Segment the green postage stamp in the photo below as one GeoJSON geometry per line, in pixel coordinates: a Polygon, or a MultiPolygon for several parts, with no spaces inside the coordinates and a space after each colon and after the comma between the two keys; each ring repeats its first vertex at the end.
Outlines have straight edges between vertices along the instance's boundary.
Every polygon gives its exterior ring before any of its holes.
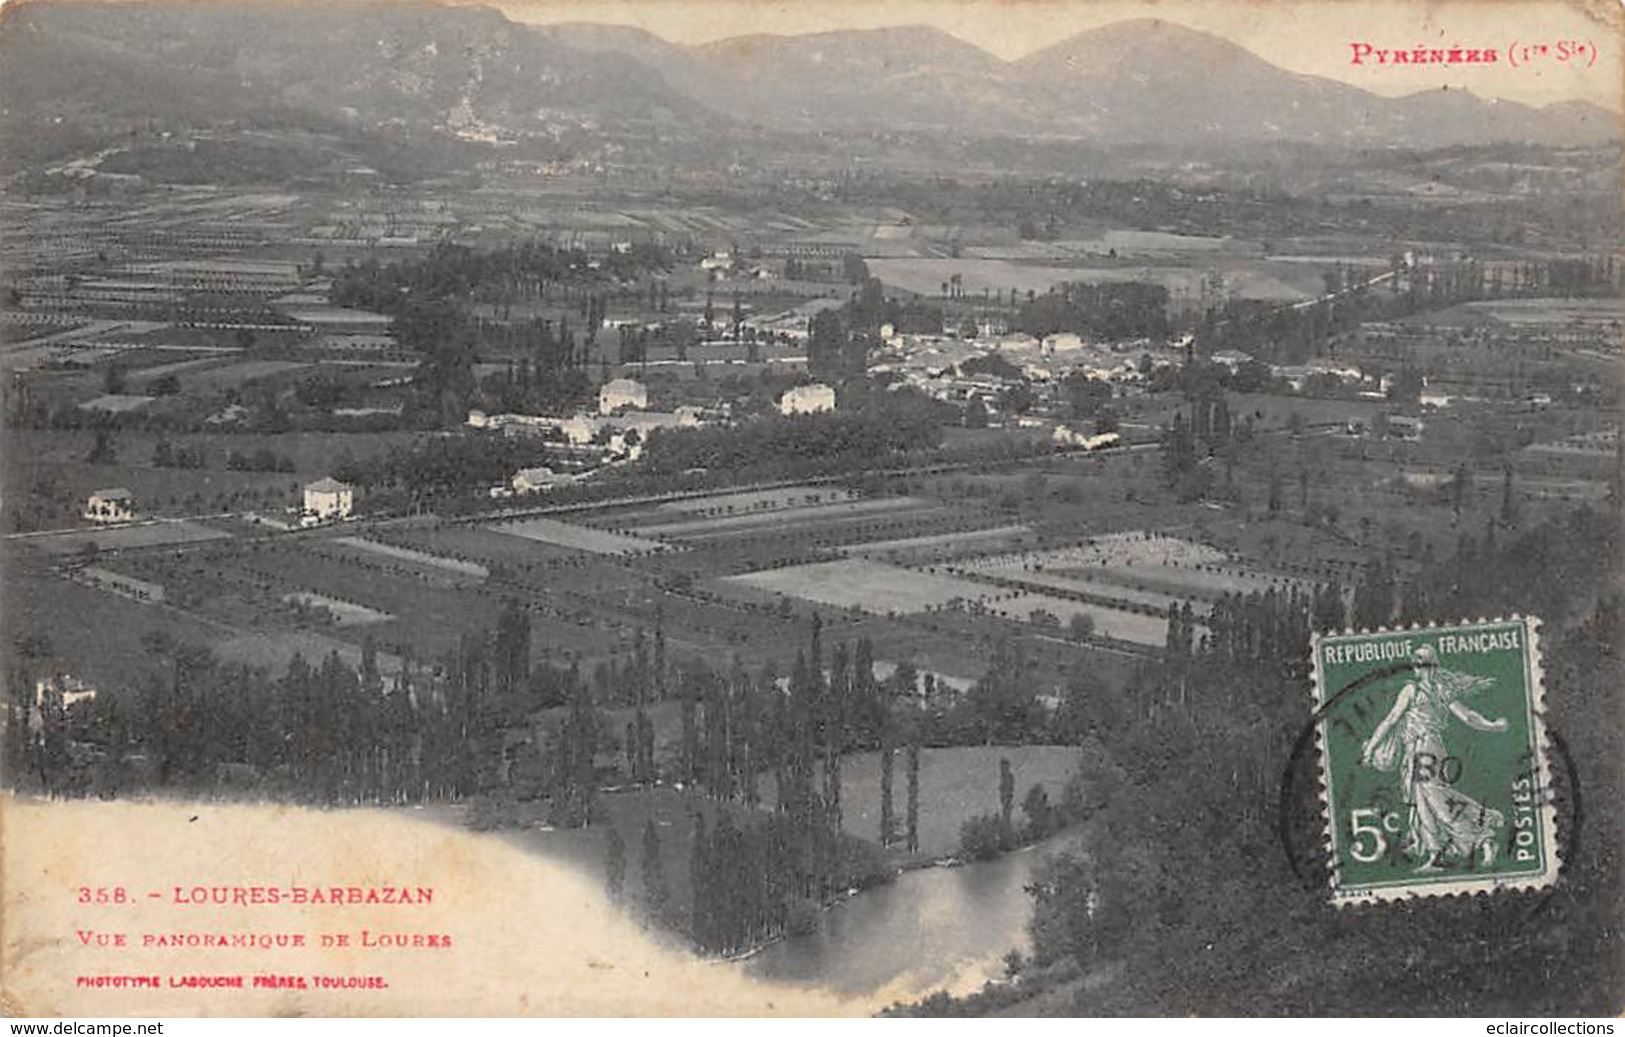
{"type": "Polygon", "coordinates": [[[1526,617],[1458,625],[1316,636],[1313,645],[1321,773],[1332,868],[1332,898],[1337,904],[1547,886],[1559,870],[1542,715],[1542,684],[1536,620],[1526,617]]]}

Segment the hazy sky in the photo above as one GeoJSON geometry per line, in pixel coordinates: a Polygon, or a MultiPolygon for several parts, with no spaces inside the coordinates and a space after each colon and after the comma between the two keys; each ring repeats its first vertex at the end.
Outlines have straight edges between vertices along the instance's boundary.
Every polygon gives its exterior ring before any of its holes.
{"type": "Polygon", "coordinates": [[[797,34],[835,29],[931,24],[1009,59],[1055,43],[1079,31],[1130,18],[1155,17],[1225,36],[1285,69],[1340,79],[1374,92],[1395,95],[1443,87],[1536,104],[1581,98],[1621,109],[1625,12],[1620,0],[1578,0],[1574,3],[1464,0],[1315,0],[1308,2],[1249,0],[731,0],[501,0],[497,5],[513,19],[533,22],[590,21],[635,25],[674,42],[695,43],[749,33],[797,34]],[[1390,50],[1423,45],[1497,49],[1500,62],[1485,66],[1356,66],[1350,63],[1355,41],[1390,50]],[[1594,44],[1598,55],[1594,65],[1547,60],[1514,68],[1504,51],[1515,42],[1555,45],[1564,40],[1594,44]]]}

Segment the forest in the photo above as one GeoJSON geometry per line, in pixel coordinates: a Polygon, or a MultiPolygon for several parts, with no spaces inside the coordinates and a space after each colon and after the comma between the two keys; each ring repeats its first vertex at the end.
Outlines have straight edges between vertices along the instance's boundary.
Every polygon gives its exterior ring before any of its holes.
{"type": "MultiPolygon", "coordinates": [[[[1620,1006],[1621,951],[1608,922],[1620,896],[1618,811],[1581,809],[1581,800],[1614,799],[1623,788],[1618,732],[1598,719],[1619,715],[1625,670],[1614,650],[1625,630],[1618,580],[1618,515],[1582,510],[1567,519],[1504,534],[1499,544],[1465,535],[1458,552],[1419,573],[1419,620],[1447,622],[1467,617],[1530,614],[1542,617],[1548,716],[1557,753],[1553,788],[1564,873],[1551,891],[1340,909],[1329,905],[1312,753],[1295,752],[1310,717],[1303,648],[1308,629],[1340,629],[1348,617],[1269,594],[1227,603],[1212,637],[1147,664],[1121,692],[1097,694],[1085,720],[1083,784],[1089,813],[1078,846],[1053,854],[1033,883],[1032,955],[1009,961],[1015,983],[993,984],[964,1000],[940,995],[895,1010],[903,1014],[1264,1015],[1376,1015],[1613,1014],[1620,1006]],[[1559,945],[1573,954],[1571,966],[1552,971],[1549,955],[1559,945]]],[[[1402,606],[1392,589],[1365,588],[1366,608],[1392,618],[1402,606]]]]}

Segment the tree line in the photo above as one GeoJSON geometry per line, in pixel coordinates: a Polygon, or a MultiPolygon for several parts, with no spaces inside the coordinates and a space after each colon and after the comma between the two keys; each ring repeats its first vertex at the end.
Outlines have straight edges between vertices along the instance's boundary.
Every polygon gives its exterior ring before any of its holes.
{"type": "MultiPolygon", "coordinates": [[[[1328,903],[1323,866],[1293,865],[1281,832],[1300,832],[1305,847],[1318,847],[1324,831],[1312,757],[1289,771],[1293,746],[1310,715],[1303,663],[1308,630],[1339,630],[1343,618],[1330,602],[1264,596],[1230,600],[1212,638],[1142,666],[1122,689],[1096,689],[1083,742],[1084,841],[1047,859],[1030,882],[1032,955],[1008,962],[1022,980],[959,1000],[940,995],[907,1010],[923,1014],[983,1014],[1067,986],[1068,1010],[1085,1015],[1226,1013],[1426,1013],[1438,1009],[1440,989],[1473,1011],[1612,1010],[1618,999],[1618,946],[1610,933],[1620,886],[1614,853],[1621,832],[1617,812],[1586,813],[1584,838],[1559,826],[1565,873],[1553,895],[1536,901],[1519,897],[1439,899],[1422,911],[1390,910],[1351,914],[1328,903]],[[1533,989],[1520,980],[1548,960],[1553,939],[1571,949],[1570,965],[1554,982],[1533,989]],[[1332,953],[1342,965],[1331,973],[1314,965],[1332,953]],[[1093,973],[1104,979],[1084,986],[1075,981],[1093,973]]],[[[1618,713],[1625,683],[1617,647],[1625,635],[1625,613],[1618,591],[1618,516],[1584,509],[1490,544],[1480,540],[1422,574],[1430,591],[1418,620],[1443,622],[1518,612],[1542,617],[1550,721],[1584,780],[1586,796],[1617,794],[1623,784],[1618,730],[1598,720],[1618,713]]],[[[1569,796],[1565,777],[1558,773],[1555,795],[1569,796]]]]}

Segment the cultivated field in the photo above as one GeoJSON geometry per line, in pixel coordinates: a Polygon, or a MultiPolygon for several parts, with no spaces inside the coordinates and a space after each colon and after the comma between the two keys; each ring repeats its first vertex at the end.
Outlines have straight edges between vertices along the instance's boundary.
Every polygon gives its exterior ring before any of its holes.
{"type": "Polygon", "coordinates": [[[858,494],[846,488],[817,486],[799,486],[769,490],[719,494],[662,503],[656,507],[663,512],[673,512],[689,515],[716,515],[778,510],[786,508],[856,500],[858,494]]]}
{"type": "Polygon", "coordinates": [[[175,520],[152,520],[114,528],[99,528],[88,525],[84,528],[24,538],[21,542],[33,548],[55,555],[71,554],[83,551],[86,544],[93,544],[98,551],[195,543],[229,538],[229,534],[199,522],[175,520]]]}
{"type": "MultiPolygon", "coordinates": [[[[1426,322],[1445,325],[1486,318],[1506,325],[1548,325],[1552,326],[1603,325],[1618,327],[1625,314],[1618,299],[1519,298],[1468,302],[1440,313],[1427,315],[1426,322]]],[[[1424,318],[1411,318],[1416,323],[1424,323],[1424,318]]]]}
{"type": "Polygon", "coordinates": [[[489,569],[493,565],[528,567],[539,564],[555,565],[563,563],[578,564],[583,558],[581,552],[535,540],[512,536],[475,526],[449,524],[440,526],[402,527],[376,530],[369,535],[373,540],[415,549],[439,556],[475,562],[489,569]]]}
{"type": "Polygon", "coordinates": [[[494,532],[601,555],[627,555],[668,550],[669,546],[657,541],[564,522],[553,519],[537,517],[506,522],[484,527],[494,532]]]}
{"type": "Polygon", "coordinates": [[[1297,581],[1273,574],[1239,568],[1205,566],[1201,568],[1161,566],[1138,566],[1083,570],[1062,571],[1062,575],[1075,576],[1102,585],[1142,591],[1157,592],[1179,597],[1212,601],[1226,594],[1244,594],[1287,589],[1297,581]]]}
{"type": "MultiPolygon", "coordinates": [[[[994,259],[867,258],[871,270],[884,284],[930,297],[940,296],[942,284],[959,275],[963,291],[969,295],[1008,291],[1044,293],[1064,282],[1091,283],[1153,282],[1166,286],[1171,294],[1199,292],[1210,272],[1206,263],[1175,265],[1067,266],[994,259]]],[[[1226,260],[1219,263],[1227,290],[1238,297],[1271,301],[1300,301],[1320,294],[1305,274],[1319,278],[1312,268],[1289,265],[1271,265],[1265,260],[1226,260]]]]}
{"type": "Polygon", "coordinates": [[[1032,529],[1022,523],[993,528],[855,543],[843,545],[839,549],[843,554],[914,560],[943,558],[973,550],[985,550],[1013,547],[1031,538],[1032,529]]]}
{"type": "Polygon", "coordinates": [[[1145,565],[1166,566],[1222,563],[1228,559],[1224,552],[1206,545],[1154,532],[1127,531],[1096,536],[1080,544],[1065,547],[988,556],[961,564],[963,568],[994,572],[1004,570],[1074,569],[1089,567],[1131,567],[1145,565]]]}
{"type": "MultiPolygon", "coordinates": [[[[1011,620],[1033,622],[1035,614],[1047,614],[1055,617],[1064,629],[1076,615],[1088,616],[1093,622],[1094,634],[1116,640],[1152,647],[1160,647],[1167,642],[1167,622],[1165,618],[1039,593],[1019,592],[988,601],[986,605],[988,614],[1011,620]]],[[[1201,636],[1202,630],[1198,629],[1197,636],[1201,636]]]]}
{"type": "Polygon", "coordinates": [[[850,558],[841,560],[789,567],[726,578],[723,582],[830,605],[839,608],[855,608],[874,613],[919,612],[942,607],[956,600],[976,601],[995,592],[989,586],[958,578],[917,571],[866,559],[850,558]]]}
{"type": "MultiPolygon", "coordinates": [[[[363,654],[358,646],[323,634],[306,631],[277,631],[252,630],[239,632],[215,643],[211,647],[218,658],[224,661],[264,670],[274,675],[284,673],[296,654],[313,667],[319,667],[322,661],[335,652],[353,668],[359,668],[363,654]]],[[[390,652],[381,650],[376,653],[376,664],[381,675],[395,675],[403,670],[401,659],[390,652]]]]}
{"type": "Polygon", "coordinates": [[[814,506],[784,508],[742,515],[737,514],[675,522],[636,526],[638,533],[651,537],[702,537],[751,531],[755,529],[807,525],[933,507],[929,502],[907,497],[883,497],[870,499],[845,501],[814,506]]]}
{"type": "Polygon", "coordinates": [[[1017,574],[999,574],[1004,578],[1015,580],[1024,585],[1073,593],[1098,596],[1164,612],[1172,605],[1181,604],[1184,599],[1168,594],[1145,591],[1096,578],[1094,573],[1087,571],[1079,572],[1030,571],[1017,574]]]}
{"type": "Polygon", "coordinates": [[[372,624],[386,622],[394,617],[389,614],[357,604],[308,592],[293,592],[283,596],[283,600],[309,608],[321,608],[334,616],[335,624],[340,627],[372,624]]]}
{"type": "Polygon", "coordinates": [[[489,576],[488,568],[480,564],[388,544],[362,537],[340,537],[334,539],[333,543],[345,545],[392,559],[433,568],[482,581],[489,576]]]}
{"type": "MultiPolygon", "coordinates": [[[[956,562],[955,570],[1019,583],[1023,587],[1049,588],[1135,604],[1165,612],[1170,605],[1192,600],[1213,601],[1224,595],[1287,589],[1300,580],[1236,563],[1227,552],[1207,545],[1161,534],[1135,531],[1100,536],[1074,546],[984,557],[956,562]]],[[[1103,626],[1099,631],[1115,637],[1103,626]]],[[[1144,624],[1129,624],[1136,629],[1144,624]]]]}

